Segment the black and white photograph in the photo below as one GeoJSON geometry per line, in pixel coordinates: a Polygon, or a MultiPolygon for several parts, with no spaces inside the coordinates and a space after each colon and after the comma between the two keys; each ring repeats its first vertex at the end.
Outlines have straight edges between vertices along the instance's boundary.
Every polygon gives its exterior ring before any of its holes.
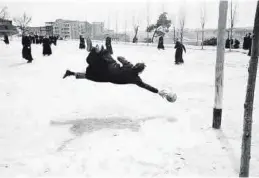
{"type": "Polygon", "coordinates": [[[259,177],[259,96],[259,87],[256,83],[259,51],[259,0],[36,0],[0,0],[0,178],[52,178],[56,177],[77,178],[162,178],[183,177],[259,177]]]}

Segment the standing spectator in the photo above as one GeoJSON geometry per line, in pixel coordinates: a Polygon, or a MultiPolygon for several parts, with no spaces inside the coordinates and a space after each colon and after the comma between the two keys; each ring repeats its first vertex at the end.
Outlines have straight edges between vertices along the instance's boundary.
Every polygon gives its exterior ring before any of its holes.
{"type": "Polygon", "coordinates": [[[52,54],[51,46],[51,42],[49,38],[46,36],[43,38],[42,44],[43,42],[43,56],[48,55],[48,56],[52,54]]]}
{"type": "Polygon", "coordinates": [[[23,47],[22,52],[22,57],[28,61],[27,63],[31,63],[33,60],[31,53],[31,41],[27,33],[26,31],[22,37],[22,43],[23,47]]]}
{"type": "Polygon", "coordinates": [[[180,64],[184,63],[183,56],[182,58],[183,53],[183,49],[184,50],[186,54],[186,50],[185,47],[182,43],[177,40],[175,46],[176,51],[175,52],[175,64],[180,64]]]}
{"type": "Polygon", "coordinates": [[[163,36],[160,36],[159,39],[158,43],[158,47],[157,47],[159,50],[162,49],[164,50],[164,47],[163,36]]]}

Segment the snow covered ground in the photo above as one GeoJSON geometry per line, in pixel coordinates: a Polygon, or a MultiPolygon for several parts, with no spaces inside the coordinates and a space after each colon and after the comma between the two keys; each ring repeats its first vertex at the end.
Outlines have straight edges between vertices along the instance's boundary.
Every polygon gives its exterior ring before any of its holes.
{"type": "MultiPolygon", "coordinates": [[[[58,45],[52,47],[53,55],[49,57],[42,57],[42,47],[38,45],[32,45],[32,54],[35,59],[31,65],[21,58],[21,41],[10,41],[9,47],[0,42],[0,177],[49,177],[53,176],[70,177],[88,177],[92,178],[111,177],[115,178],[130,177],[161,177],[184,176],[237,176],[239,171],[240,153],[243,119],[243,105],[245,97],[247,74],[247,69],[249,57],[241,51],[235,52],[226,52],[224,90],[224,103],[222,125],[222,130],[215,130],[211,128],[214,96],[214,79],[216,52],[214,47],[203,51],[193,47],[187,47],[187,54],[183,56],[186,64],[179,66],[174,66],[174,48],[168,48],[164,51],[158,51],[155,46],[146,46],[114,44],[115,57],[121,55],[134,63],[139,62],[146,62],[147,68],[141,75],[144,81],[161,89],[170,89],[178,94],[178,100],[174,103],[170,103],[158,96],[132,85],[119,86],[105,83],[96,83],[85,80],[76,80],[72,78],[62,79],[65,70],[69,68],[76,71],[84,71],[86,66],[85,59],[88,53],[84,50],[78,50],[78,41],[58,41],[58,45]]],[[[258,96],[255,95],[254,117],[252,143],[251,176],[259,176],[259,132],[258,111],[259,103],[258,96]]],[[[256,95],[259,88],[257,84],[256,95]]]]}

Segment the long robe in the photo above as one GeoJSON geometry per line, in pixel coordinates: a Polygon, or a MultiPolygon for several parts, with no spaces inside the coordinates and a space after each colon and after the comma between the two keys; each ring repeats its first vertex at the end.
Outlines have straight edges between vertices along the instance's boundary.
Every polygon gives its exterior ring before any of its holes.
{"type": "Polygon", "coordinates": [[[4,40],[5,44],[9,44],[9,39],[7,35],[4,35],[4,40]]]}
{"type": "Polygon", "coordinates": [[[48,38],[44,38],[42,42],[43,44],[43,53],[44,57],[46,55],[51,55],[52,54],[51,43],[50,39],[48,38]]]}
{"type": "Polygon", "coordinates": [[[85,49],[85,39],[82,37],[80,37],[80,40],[79,49],[85,49]]]}
{"type": "Polygon", "coordinates": [[[22,52],[22,57],[28,61],[29,62],[31,62],[33,59],[31,53],[31,42],[29,37],[27,36],[23,36],[22,39],[22,43],[23,47],[22,52]]]}
{"type": "Polygon", "coordinates": [[[161,37],[163,36],[159,37],[158,46],[157,48],[159,49],[163,49],[164,51],[164,46],[163,37],[161,37]]]}
{"type": "Polygon", "coordinates": [[[176,64],[184,63],[183,56],[182,58],[183,53],[183,49],[184,50],[186,54],[186,51],[185,46],[178,41],[177,40],[175,47],[174,48],[176,49],[175,54],[175,64],[176,64]]]}

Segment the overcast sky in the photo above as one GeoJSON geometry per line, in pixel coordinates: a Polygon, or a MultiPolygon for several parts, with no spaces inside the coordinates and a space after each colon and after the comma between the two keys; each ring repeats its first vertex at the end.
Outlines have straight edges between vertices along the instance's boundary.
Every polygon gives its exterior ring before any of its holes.
{"type": "MultiPolygon", "coordinates": [[[[20,16],[24,11],[32,17],[31,26],[41,26],[48,21],[53,21],[59,18],[73,20],[78,20],[82,21],[86,20],[90,22],[97,21],[101,21],[105,22],[105,27],[116,30],[116,15],[118,20],[118,31],[124,31],[126,25],[127,30],[132,30],[133,22],[139,22],[141,30],[144,30],[147,25],[147,14],[149,14],[150,19],[150,23],[155,23],[159,14],[163,11],[168,12],[168,17],[174,20],[177,26],[179,26],[178,18],[180,13],[179,12],[183,10],[186,11],[186,28],[200,28],[200,12],[201,6],[205,6],[206,12],[206,21],[205,28],[217,28],[219,0],[207,0],[203,1],[193,0],[135,0],[43,0],[0,0],[0,7],[7,6],[10,18],[20,16]]],[[[233,6],[237,4],[236,27],[242,27],[253,26],[256,7],[256,0],[233,0],[233,6]]]]}

